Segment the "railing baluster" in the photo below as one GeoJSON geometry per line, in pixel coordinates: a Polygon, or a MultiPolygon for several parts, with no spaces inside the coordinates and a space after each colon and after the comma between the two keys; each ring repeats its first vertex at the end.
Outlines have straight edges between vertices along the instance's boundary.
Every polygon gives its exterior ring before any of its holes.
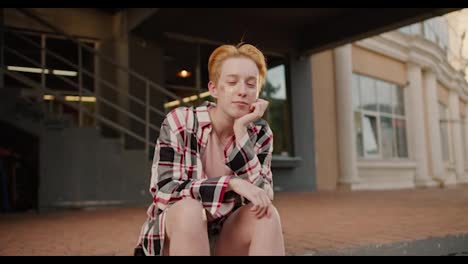
{"type": "Polygon", "coordinates": [[[145,90],[145,97],[146,101],[145,108],[145,152],[147,157],[148,157],[149,151],[149,137],[150,129],[149,131],[150,117],[150,91],[149,82],[146,82],[145,90]]]}
{"type": "MultiPolygon", "coordinates": [[[[100,82],[100,75],[101,73],[100,68],[101,70],[100,62],[98,58],[98,57],[93,55],[94,65],[94,75],[92,75],[94,82],[94,92],[96,99],[94,106],[94,125],[96,128],[100,128],[100,124],[98,122],[98,115],[100,115],[100,103],[101,103],[98,99],[101,93],[100,82]]],[[[95,49],[99,49],[99,43],[96,43],[95,49]]]]}
{"type": "Polygon", "coordinates": [[[79,116],[78,114],[79,120],[79,127],[82,127],[83,125],[82,99],[83,80],[82,79],[82,50],[81,46],[78,46],[78,77],[79,87],[78,91],[79,97],[79,116]]]}
{"type": "MultiPolygon", "coordinates": [[[[41,44],[41,53],[40,51],[41,67],[42,71],[41,72],[41,87],[45,87],[46,83],[45,73],[46,65],[46,61],[45,44],[46,46],[45,39],[45,34],[41,34],[40,36],[41,44]]],[[[45,95],[42,91],[38,94],[40,95],[40,99],[39,100],[41,103],[42,108],[45,113],[46,107],[44,100],[44,95],[45,95]]],[[[53,100],[50,100],[49,107],[49,114],[52,113],[53,109],[53,100]]]]}

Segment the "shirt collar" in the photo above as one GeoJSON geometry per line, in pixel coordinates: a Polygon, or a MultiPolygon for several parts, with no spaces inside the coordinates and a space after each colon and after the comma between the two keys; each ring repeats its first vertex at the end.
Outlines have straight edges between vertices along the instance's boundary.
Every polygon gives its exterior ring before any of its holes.
{"type": "Polygon", "coordinates": [[[210,118],[208,110],[216,106],[215,102],[205,101],[201,106],[197,107],[196,112],[197,117],[198,121],[200,127],[203,128],[209,125],[211,125],[211,118],[210,118]]]}
{"type": "MultiPolygon", "coordinates": [[[[207,126],[211,125],[212,122],[210,117],[209,114],[208,110],[216,106],[216,103],[209,101],[204,101],[200,106],[196,108],[196,113],[198,121],[200,128],[204,128],[207,126]]],[[[252,131],[255,127],[254,123],[250,123],[247,128],[252,131]]]]}

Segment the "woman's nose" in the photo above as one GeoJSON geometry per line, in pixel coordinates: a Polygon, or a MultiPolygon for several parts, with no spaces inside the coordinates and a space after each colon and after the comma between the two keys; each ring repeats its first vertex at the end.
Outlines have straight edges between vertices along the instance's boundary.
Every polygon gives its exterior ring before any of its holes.
{"type": "Polygon", "coordinates": [[[246,85],[242,83],[239,83],[238,88],[238,94],[242,96],[245,96],[247,92],[246,85]]]}

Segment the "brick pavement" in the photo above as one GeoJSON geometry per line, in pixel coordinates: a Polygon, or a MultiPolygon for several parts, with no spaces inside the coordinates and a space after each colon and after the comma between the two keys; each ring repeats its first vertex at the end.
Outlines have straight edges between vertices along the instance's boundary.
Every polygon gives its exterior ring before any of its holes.
{"type": "MultiPolygon", "coordinates": [[[[275,203],[282,219],[287,255],[299,255],[322,251],[331,251],[376,244],[381,244],[458,234],[468,234],[468,187],[459,186],[445,189],[426,189],[387,191],[337,191],[306,193],[276,193],[275,203]]],[[[144,220],[146,207],[135,207],[133,208],[92,208],[84,210],[72,210],[56,211],[40,214],[32,213],[0,214],[0,255],[131,255],[141,226],[144,220]]]]}

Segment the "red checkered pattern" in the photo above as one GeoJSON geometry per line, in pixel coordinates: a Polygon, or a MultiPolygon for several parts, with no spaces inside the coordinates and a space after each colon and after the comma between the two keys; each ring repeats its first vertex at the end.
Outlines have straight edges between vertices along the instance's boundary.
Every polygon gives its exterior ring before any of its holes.
{"type": "Polygon", "coordinates": [[[248,133],[243,138],[237,139],[233,136],[226,146],[224,151],[226,165],[233,171],[232,175],[223,175],[213,178],[209,178],[205,175],[201,158],[212,130],[208,109],[215,107],[215,103],[207,102],[199,107],[180,107],[171,111],[166,117],[161,126],[160,134],[156,144],[152,168],[150,191],[154,199],[147,211],[148,217],[141,230],[139,241],[146,255],[160,255],[163,251],[165,233],[165,213],[167,208],[175,202],[188,197],[199,200],[207,211],[216,219],[227,216],[235,207],[235,193],[226,192],[230,178],[237,177],[246,180],[265,190],[269,195],[273,193],[272,183],[271,162],[273,147],[273,134],[266,121],[261,119],[249,125],[247,129],[248,133]]]}

